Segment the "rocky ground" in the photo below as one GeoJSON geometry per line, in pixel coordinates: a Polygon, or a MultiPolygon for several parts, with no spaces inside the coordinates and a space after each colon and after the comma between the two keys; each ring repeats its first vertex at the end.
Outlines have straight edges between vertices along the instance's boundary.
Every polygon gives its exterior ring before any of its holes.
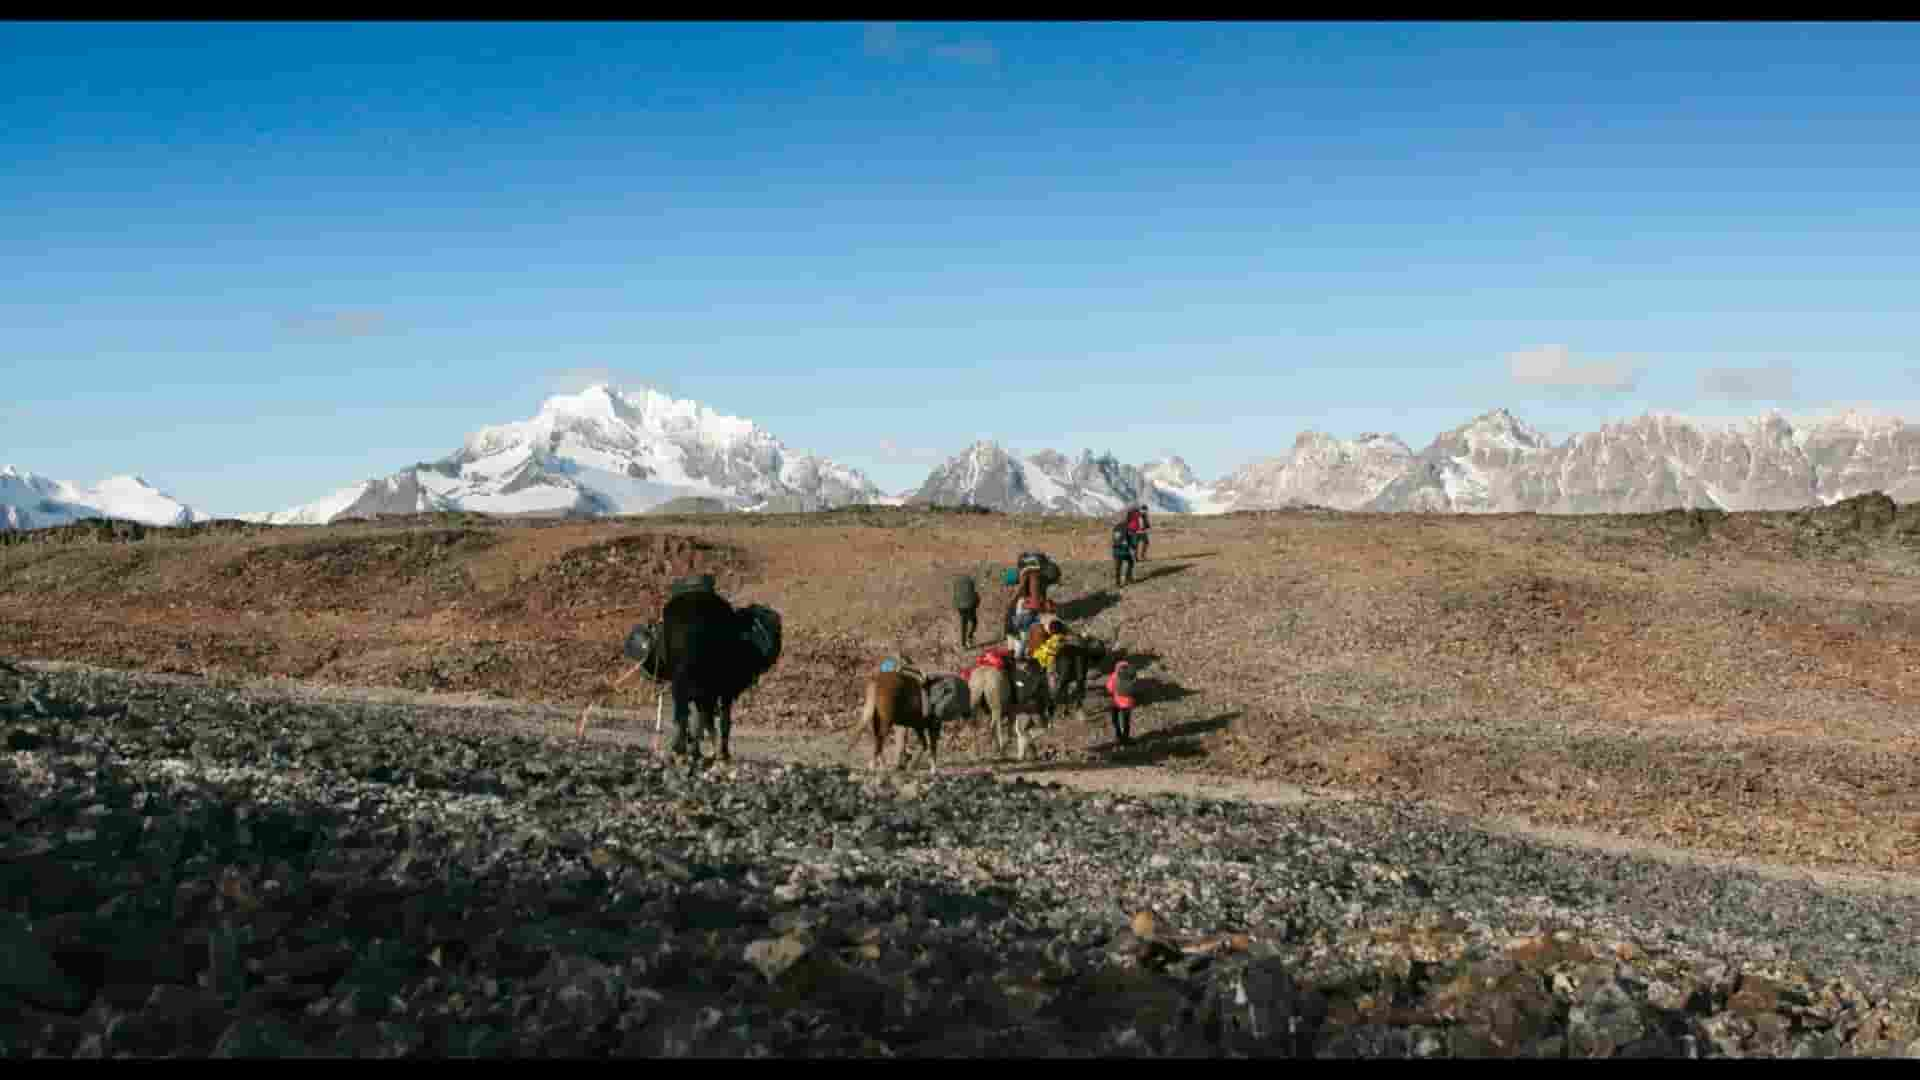
{"type": "Polygon", "coordinates": [[[1368,802],[1279,806],[1081,793],[975,775],[864,772],[746,760],[690,779],[634,745],[521,735],[459,707],[313,701],[183,679],[0,667],[0,802],[0,1044],[10,1056],[595,1055],[1920,1056],[1920,954],[1910,945],[1920,901],[1528,843],[1428,813],[1368,802]]]}

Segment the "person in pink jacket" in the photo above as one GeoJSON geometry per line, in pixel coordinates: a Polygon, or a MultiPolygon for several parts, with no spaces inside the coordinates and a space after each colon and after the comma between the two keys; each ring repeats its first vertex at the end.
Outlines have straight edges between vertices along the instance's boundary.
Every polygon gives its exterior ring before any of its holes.
{"type": "Polygon", "coordinates": [[[1131,743],[1130,729],[1131,714],[1135,705],[1134,688],[1134,673],[1127,661],[1122,660],[1117,662],[1106,684],[1110,699],[1110,715],[1118,746],[1125,746],[1131,743]]]}

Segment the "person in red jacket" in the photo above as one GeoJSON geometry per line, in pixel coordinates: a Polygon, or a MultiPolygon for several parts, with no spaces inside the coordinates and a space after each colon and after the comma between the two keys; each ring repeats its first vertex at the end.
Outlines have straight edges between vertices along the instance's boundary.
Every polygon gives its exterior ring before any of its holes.
{"type": "Polygon", "coordinates": [[[1150,522],[1147,503],[1143,503],[1129,510],[1125,518],[1125,526],[1137,560],[1144,561],[1149,539],[1150,522]]]}
{"type": "Polygon", "coordinates": [[[1110,697],[1110,717],[1114,728],[1117,746],[1127,746],[1131,743],[1130,728],[1132,711],[1135,705],[1134,689],[1134,673],[1127,661],[1119,660],[1105,685],[1110,697]]]}

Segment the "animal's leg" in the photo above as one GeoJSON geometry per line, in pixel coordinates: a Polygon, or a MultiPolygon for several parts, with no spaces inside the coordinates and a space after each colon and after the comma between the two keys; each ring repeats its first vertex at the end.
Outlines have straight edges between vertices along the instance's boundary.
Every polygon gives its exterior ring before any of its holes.
{"type": "Polygon", "coordinates": [[[940,735],[940,730],[937,724],[930,724],[923,734],[929,754],[929,772],[931,776],[938,773],[938,747],[940,735]]]}
{"type": "Polygon", "coordinates": [[[705,737],[709,720],[707,713],[707,702],[696,699],[691,706],[689,716],[688,737],[689,745],[697,752],[701,747],[705,737]]]}
{"type": "Polygon", "coordinates": [[[1016,742],[1016,760],[1024,762],[1028,759],[1029,737],[1027,713],[1016,712],[1013,717],[1014,730],[1016,742]]]}
{"type": "Polygon", "coordinates": [[[689,718],[688,714],[692,704],[677,688],[672,694],[673,706],[674,738],[670,752],[674,755],[687,753],[689,718]]]}
{"type": "Polygon", "coordinates": [[[993,734],[996,759],[1005,757],[1005,724],[1007,720],[1003,703],[997,699],[990,703],[990,716],[993,734]]]}
{"type": "Polygon", "coordinates": [[[688,743],[689,776],[697,773],[702,765],[703,744],[707,729],[711,722],[715,703],[713,698],[705,698],[694,703],[696,719],[691,725],[690,737],[688,743]]]}
{"type": "Polygon", "coordinates": [[[895,770],[904,770],[909,753],[909,732],[905,727],[895,727],[895,770]]]}
{"type": "Polygon", "coordinates": [[[719,703],[718,716],[719,760],[723,762],[731,762],[730,739],[734,698],[722,698],[719,703]]]}
{"type": "Polygon", "coordinates": [[[858,729],[870,733],[873,741],[873,750],[870,762],[870,769],[877,771],[880,765],[884,743],[884,735],[878,724],[878,713],[874,702],[870,695],[862,710],[858,729]]]}

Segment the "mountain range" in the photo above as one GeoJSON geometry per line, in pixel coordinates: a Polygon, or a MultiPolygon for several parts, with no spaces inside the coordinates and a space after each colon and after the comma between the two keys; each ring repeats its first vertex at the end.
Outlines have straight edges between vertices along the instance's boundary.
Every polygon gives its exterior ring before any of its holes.
{"type": "Polygon", "coordinates": [[[122,518],[160,526],[188,525],[205,518],[135,475],[114,475],[89,488],[40,476],[10,465],[0,466],[0,528],[21,530],[66,525],[85,518],[122,518]]]}
{"type": "Polygon", "coordinates": [[[1020,459],[990,441],[981,441],[934,469],[921,487],[904,498],[905,505],[978,506],[1010,512],[1106,515],[1143,502],[1154,509],[1178,513],[1217,512],[1210,487],[1197,483],[1185,462],[1176,456],[1139,466],[1122,465],[1110,452],[1097,456],[1086,450],[1076,460],[1049,449],[1020,459]]]}
{"type": "MultiPolygon", "coordinates": [[[[1310,505],[1379,512],[1646,512],[1672,508],[1793,509],[1879,489],[1899,501],[1920,499],[1920,428],[1891,417],[1851,410],[1797,427],[1777,412],[1717,425],[1654,412],[1555,443],[1504,408],[1491,410],[1441,434],[1417,453],[1393,434],[1365,433],[1349,440],[1307,430],[1282,454],[1252,461],[1213,482],[1201,482],[1178,455],[1129,466],[1109,452],[1043,450],[1021,456],[991,441],[978,441],[933,469],[917,489],[888,496],[859,470],[818,456],[795,453],[758,424],[648,389],[628,393],[604,385],[548,398],[531,419],[479,428],[447,456],[352,485],[292,508],[239,515],[246,520],[274,524],[312,524],[383,513],[461,510],[507,515],[631,514],[687,506],[754,512],[805,511],[863,504],[977,506],[1001,511],[1106,516],[1141,502],[1162,513],[1204,514],[1310,505]]],[[[8,468],[0,469],[0,527],[23,529],[62,524],[85,517],[123,517],[158,525],[185,524],[206,518],[133,476],[115,476],[89,489],[8,468]]]]}
{"type": "Polygon", "coordinates": [[[1134,468],[1086,452],[1075,465],[1051,450],[1019,459],[992,443],[977,443],[935,469],[908,503],[985,506],[1001,510],[1101,514],[1138,502],[1172,512],[1211,513],[1310,505],[1371,512],[1442,512],[1635,513],[1677,508],[1740,510],[1795,509],[1880,489],[1899,502],[1920,498],[1920,429],[1897,419],[1852,410],[1797,428],[1777,412],[1722,426],[1654,413],[1569,438],[1558,445],[1505,409],[1494,409],[1440,435],[1418,453],[1393,434],[1369,433],[1343,440],[1315,430],[1301,433],[1287,453],[1248,463],[1212,484],[1199,483],[1177,456],[1134,468]]]}

